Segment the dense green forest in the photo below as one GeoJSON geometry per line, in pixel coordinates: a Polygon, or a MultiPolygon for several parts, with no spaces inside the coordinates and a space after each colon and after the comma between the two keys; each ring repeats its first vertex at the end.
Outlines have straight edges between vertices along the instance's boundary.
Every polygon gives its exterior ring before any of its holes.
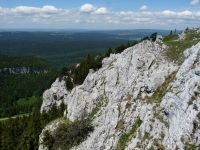
{"type": "Polygon", "coordinates": [[[72,64],[80,62],[83,57],[88,53],[94,56],[98,54],[102,54],[110,47],[114,47],[118,46],[123,43],[125,43],[129,41],[136,40],[140,39],[157,31],[160,34],[165,35],[170,32],[166,30],[124,30],[102,31],[90,31],[84,30],[82,31],[48,31],[44,32],[40,31],[35,32],[27,31],[4,31],[0,32],[0,54],[12,56],[33,56],[43,58],[49,61],[51,65],[62,68],[67,64],[72,64]]]}
{"type": "Polygon", "coordinates": [[[43,91],[50,87],[51,84],[55,79],[58,74],[56,70],[51,67],[45,60],[37,58],[31,57],[16,57],[0,56],[0,70],[1,68],[12,67],[12,68],[19,67],[28,67],[38,69],[46,70],[47,72],[36,73],[16,74],[10,74],[0,73],[0,117],[7,117],[19,114],[27,113],[31,112],[33,107],[40,107],[41,101],[42,103],[41,96],[43,92],[43,91]]]}
{"type": "Polygon", "coordinates": [[[66,150],[74,146],[79,144],[86,138],[89,133],[93,131],[93,127],[91,124],[91,120],[87,119],[83,119],[78,121],[72,122],[68,121],[67,119],[63,117],[63,114],[66,109],[66,107],[63,102],[59,107],[53,106],[48,113],[43,112],[42,114],[38,109],[33,109],[33,112],[29,116],[19,117],[11,119],[4,121],[0,121],[0,131],[1,129],[0,136],[1,137],[0,144],[0,150],[37,150],[39,143],[39,136],[46,125],[52,121],[59,118],[66,121],[59,125],[59,126],[54,137],[51,136],[48,130],[44,131],[44,135],[42,144],[51,149],[57,150],[64,147],[66,150]]]}
{"type": "Polygon", "coordinates": [[[9,67],[28,67],[26,66],[34,68],[48,69],[52,68],[50,64],[44,59],[39,58],[35,57],[28,56],[24,57],[16,57],[4,55],[0,55],[0,68],[9,67]]]}
{"type": "Polygon", "coordinates": [[[29,116],[19,117],[2,121],[0,121],[0,134],[1,138],[0,143],[0,149],[3,150],[34,150],[38,149],[39,135],[44,127],[50,122],[55,119],[63,116],[63,111],[64,113],[65,107],[63,103],[58,109],[55,105],[48,113],[43,113],[41,114],[38,108],[34,108],[32,112],[29,116]]]}

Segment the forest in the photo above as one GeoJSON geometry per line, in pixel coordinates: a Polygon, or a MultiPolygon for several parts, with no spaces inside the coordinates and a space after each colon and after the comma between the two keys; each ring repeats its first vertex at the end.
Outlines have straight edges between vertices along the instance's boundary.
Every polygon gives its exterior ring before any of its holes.
{"type": "Polygon", "coordinates": [[[16,57],[0,56],[0,68],[4,68],[13,67],[11,68],[20,67],[28,67],[36,69],[46,70],[48,72],[40,73],[15,74],[0,73],[0,117],[9,117],[15,115],[27,113],[31,112],[33,107],[40,107],[42,101],[41,98],[42,94],[46,89],[50,87],[51,84],[55,79],[58,74],[57,70],[50,66],[48,62],[40,58],[28,57],[16,57]]]}
{"type": "Polygon", "coordinates": [[[38,108],[34,108],[31,114],[27,116],[25,116],[9,119],[4,121],[0,121],[0,134],[1,138],[0,143],[0,149],[5,150],[15,150],[13,149],[20,150],[34,150],[38,149],[39,141],[39,135],[46,124],[47,124],[51,121],[62,116],[63,116],[63,112],[65,108],[64,104],[63,104],[58,108],[54,106],[48,113],[45,113],[45,112],[41,114],[38,108]]]}
{"type": "Polygon", "coordinates": [[[83,57],[88,53],[94,56],[100,54],[104,54],[109,47],[116,47],[123,43],[130,41],[137,40],[156,32],[160,34],[165,35],[170,32],[167,30],[116,30],[106,31],[102,30],[98,31],[78,30],[71,30],[67,31],[58,30],[54,31],[0,31],[0,54],[4,55],[13,56],[32,56],[42,58],[48,60],[50,64],[56,67],[62,68],[67,64],[72,64],[80,62],[83,57]]]}

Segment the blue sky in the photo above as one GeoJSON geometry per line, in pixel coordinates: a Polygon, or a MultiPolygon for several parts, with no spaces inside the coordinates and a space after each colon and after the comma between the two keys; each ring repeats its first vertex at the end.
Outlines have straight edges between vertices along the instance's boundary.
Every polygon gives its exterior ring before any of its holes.
{"type": "Polygon", "coordinates": [[[25,0],[0,0],[0,28],[58,28],[99,29],[125,29],[148,28],[153,28],[168,29],[176,27],[181,29],[187,26],[198,26],[200,23],[200,4],[199,0],[130,0],[31,0],[33,1],[25,0]]]}
{"type": "Polygon", "coordinates": [[[21,5],[32,6],[38,7],[46,5],[53,5],[57,7],[66,8],[70,8],[81,7],[79,6],[86,3],[90,3],[95,5],[102,6],[112,7],[113,9],[134,10],[138,9],[142,5],[147,5],[153,9],[157,10],[166,9],[180,10],[182,9],[189,8],[191,0],[0,0],[0,6],[9,7],[13,7],[21,5]]]}

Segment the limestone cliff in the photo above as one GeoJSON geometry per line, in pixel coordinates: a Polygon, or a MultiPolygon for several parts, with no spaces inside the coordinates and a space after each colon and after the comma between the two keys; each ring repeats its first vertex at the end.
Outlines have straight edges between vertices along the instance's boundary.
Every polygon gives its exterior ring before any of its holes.
{"type": "MultiPolygon", "coordinates": [[[[41,110],[48,110],[53,103],[59,104],[62,100],[68,105],[67,118],[71,121],[79,120],[84,116],[89,115],[96,107],[100,107],[97,112],[93,121],[94,131],[89,135],[85,141],[78,146],[71,148],[74,150],[112,150],[119,148],[119,142],[122,135],[131,131],[132,127],[136,124],[139,118],[141,121],[138,127],[129,140],[125,144],[125,150],[156,149],[165,149],[170,150],[181,149],[185,149],[185,146],[190,144],[198,146],[200,143],[200,137],[199,120],[197,116],[200,110],[200,42],[189,48],[184,51],[183,63],[179,65],[168,59],[165,54],[167,47],[160,37],[154,42],[147,40],[125,50],[120,54],[113,54],[108,58],[104,58],[102,68],[95,72],[91,70],[82,85],[77,86],[70,92],[65,89],[64,81],[59,82],[57,79],[50,89],[44,93],[44,101],[41,110]],[[100,103],[103,105],[98,105],[100,103]]],[[[59,121],[57,121],[46,127],[47,130],[51,125],[51,132],[53,132],[59,121]]],[[[41,144],[39,150],[45,149],[41,144]]]]}

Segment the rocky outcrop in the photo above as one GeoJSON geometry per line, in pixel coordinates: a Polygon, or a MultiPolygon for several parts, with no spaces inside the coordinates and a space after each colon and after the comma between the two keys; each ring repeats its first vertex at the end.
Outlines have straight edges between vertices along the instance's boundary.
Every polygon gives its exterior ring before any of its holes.
{"type": "Polygon", "coordinates": [[[0,68],[0,73],[5,74],[30,74],[35,73],[36,74],[43,73],[47,73],[48,71],[49,70],[39,69],[34,68],[36,69],[29,67],[9,67],[5,68],[0,68]]]}
{"type": "MultiPolygon", "coordinates": [[[[75,87],[70,93],[63,87],[64,81],[58,82],[58,79],[52,86],[52,88],[44,93],[44,101],[41,109],[49,109],[50,104],[60,102],[60,98],[57,102],[53,98],[52,93],[64,95],[63,99],[68,108],[67,118],[71,121],[80,120],[83,116],[86,117],[97,107],[99,107],[98,102],[104,102],[95,115],[93,122],[94,130],[84,142],[71,149],[78,150],[113,150],[118,147],[120,138],[124,133],[128,133],[139,117],[142,122],[136,131],[126,143],[125,149],[129,150],[136,149],[143,149],[147,150],[151,148],[172,150],[175,149],[184,149],[186,144],[200,144],[199,133],[200,135],[199,124],[200,120],[196,117],[200,110],[200,101],[199,97],[200,89],[200,77],[199,73],[200,69],[200,43],[184,51],[185,59],[183,64],[179,66],[167,60],[164,53],[166,47],[161,40],[153,42],[147,40],[127,49],[120,54],[113,54],[108,58],[104,58],[102,68],[95,72],[91,70],[87,77],[82,85],[75,87]]],[[[44,149],[40,147],[40,150],[44,149]]]]}
{"type": "Polygon", "coordinates": [[[51,85],[51,88],[47,90],[43,93],[43,102],[41,108],[41,112],[45,111],[45,112],[49,110],[53,105],[59,106],[64,100],[69,93],[69,92],[66,88],[66,84],[64,79],[65,78],[67,77],[63,77],[63,79],[60,80],[58,77],[55,82],[51,85]]]}
{"type": "Polygon", "coordinates": [[[194,134],[199,132],[198,127],[194,128],[193,124],[195,121],[197,115],[200,111],[200,101],[199,97],[200,87],[200,77],[198,73],[200,69],[200,42],[198,44],[189,49],[185,50],[185,60],[176,75],[176,79],[173,82],[169,92],[167,92],[162,101],[161,106],[169,111],[169,115],[168,119],[169,123],[169,127],[164,140],[163,143],[168,149],[174,149],[177,147],[183,149],[187,142],[192,143],[199,144],[200,140],[198,134],[194,134]]]}

